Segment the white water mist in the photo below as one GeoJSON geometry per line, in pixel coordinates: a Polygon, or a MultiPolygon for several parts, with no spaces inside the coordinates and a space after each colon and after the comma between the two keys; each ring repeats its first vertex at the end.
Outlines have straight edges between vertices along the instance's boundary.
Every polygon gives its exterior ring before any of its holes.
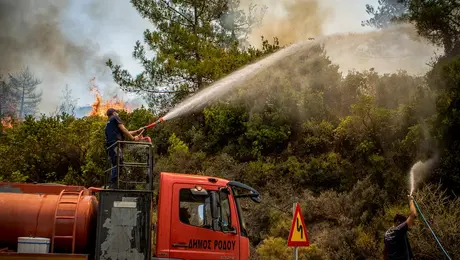
{"type": "Polygon", "coordinates": [[[416,189],[418,184],[423,180],[433,167],[434,165],[437,161],[438,158],[439,157],[435,156],[424,162],[420,161],[419,161],[413,165],[410,171],[410,195],[412,195],[415,190],[416,189]]]}
{"type": "Polygon", "coordinates": [[[422,57],[410,57],[411,62],[391,59],[383,60],[378,57],[359,58],[352,56],[356,54],[356,48],[362,48],[368,45],[375,45],[375,41],[381,42],[386,45],[385,51],[394,45],[400,47],[401,44],[417,43],[424,46],[425,51],[432,48],[418,42],[420,41],[413,28],[407,25],[399,25],[377,32],[373,32],[350,34],[337,34],[321,37],[313,41],[304,41],[289,46],[274,53],[259,61],[242,68],[219,80],[208,87],[200,91],[179,104],[163,117],[165,121],[200,109],[208,103],[216,100],[228,94],[232,90],[240,86],[254,77],[260,72],[270,67],[275,66],[279,62],[307,51],[313,46],[319,44],[323,44],[332,61],[345,69],[355,68],[360,69],[374,67],[381,72],[388,72],[387,68],[391,68],[391,70],[403,69],[411,71],[415,67],[414,63],[421,64],[429,60],[429,56],[425,55],[422,57]]]}

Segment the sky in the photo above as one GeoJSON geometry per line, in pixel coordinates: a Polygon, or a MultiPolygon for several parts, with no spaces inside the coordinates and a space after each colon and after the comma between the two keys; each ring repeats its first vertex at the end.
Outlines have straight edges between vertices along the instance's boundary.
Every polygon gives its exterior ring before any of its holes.
{"type": "Polygon", "coordinates": [[[323,4],[329,8],[333,9],[333,15],[329,24],[328,22],[325,27],[325,34],[329,35],[329,34],[349,32],[362,32],[372,30],[368,27],[361,26],[361,21],[369,19],[369,15],[366,13],[365,8],[366,4],[370,4],[376,7],[378,0],[323,0],[323,4]]]}
{"type": "MultiPolygon", "coordinates": [[[[66,84],[70,87],[73,96],[78,99],[78,106],[90,105],[94,100],[94,96],[89,92],[91,78],[96,77],[96,83],[105,98],[116,95],[126,100],[131,100],[137,98],[136,103],[143,103],[139,98],[122,92],[114,82],[109,69],[104,65],[109,57],[133,74],[139,73],[141,69],[140,65],[132,57],[134,45],[137,40],[143,41],[143,33],[147,28],[153,29],[152,24],[141,17],[128,0],[46,0],[31,3],[42,8],[49,3],[59,6],[61,11],[54,17],[49,18],[59,26],[64,38],[80,48],[81,55],[71,56],[67,53],[65,47],[58,56],[53,51],[53,58],[68,60],[61,66],[66,66],[66,70],[56,67],[56,61],[51,62],[46,60],[30,57],[27,64],[37,76],[42,79],[43,98],[40,107],[40,113],[49,113],[56,109],[60,102],[60,97],[66,84]],[[84,65],[79,66],[72,64],[75,59],[84,65]]],[[[361,27],[361,21],[369,18],[365,11],[365,5],[369,3],[375,5],[378,0],[318,0],[319,5],[323,10],[323,14],[316,16],[312,14],[313,19],[321,19],[321,34],[329,34],[349,32],[363,32],[371,29],[361,27]]],[[[277,9],[281,2],[305,2],[310,0],[258,0],[257,3],[262,3],[267,5],[269,13],[283,13],[283,9],[277,9]]],[[[15,0],[0,0],[0,2],[12,2],[15,0]]],[[[57,42],[51,49],[60,47],[57,42]]],[[[29,6],[29,11],[39,9],[29,6]]],[[[309,17],[301,13],[301,17],[309,17]]]]}

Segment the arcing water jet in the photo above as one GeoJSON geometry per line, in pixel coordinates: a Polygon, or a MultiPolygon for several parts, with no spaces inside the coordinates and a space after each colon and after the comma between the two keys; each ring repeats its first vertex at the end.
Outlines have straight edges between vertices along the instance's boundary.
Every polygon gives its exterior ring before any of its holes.
{"type": "MultiPolygon", "coordinates": [[[[200,109],[205,106],[208,102],[214,101],[229,94],[230,91],[248,82],[261,72],[275,66],[284,60],[289,59],[302,53],[308,51],[314,46],[324,44],[328,56],[332,55],[334,59],[339,60],[338,65],[352,68],[362,66],[363,60],[367,61],[365,65],[367,68],[374,67],[378,69],[385,67],[391,68],[395,71],[399,69],[413,70],[415,61],[428,60],[428,56],[423,55],[424,59],[420,57],[412,62],[405,63],[400,60],[384,60],[370,57],[358,59],[352,55],[360,48],[367,48],[366,46],[374,46],[376,42],[386,43],[387,38],[391,38],[388,43],[387,49],[396,45],[399,47],[410,42],[418,43],[419,38],[414,33],[414,29],[407,25],[400,25],[377,32],[349,34],[338,34],[320,37],[317,38],[313,41],[304,41],[290,45],[252,64],[246,66],[215,82],[182,102],[175,107],[162,118],[166,121],[200,109]],[[339,59],[346,59],[346,64],[339,59]]],[[[424,45],[425,52],[430,48],[424,45]]],[[[369,47],[372,50],[378,54],[378,52],[369,47]]]]}
{"type": "Polygon", "coordinates": [[[281,60],[291,56],[306,48],[309,48],[315,44],[311,41],[307,41],[291,45],[272,54],[262,59],[255,63],[246,66],[215,82],[208,87],[205,88],[194,95],[186,99],[175,107],[163,117],[166,121],[190,112],[195,111],[203,107],[208,103],[222,97],[227,94],[233,89],[241,85],[249,80],[264,69],[274,65],[281,60]]]}
{"type": "Polygon", "coordinates": [[[225,95],[231,90],[245,82],[254,76],[263,69],[273,65],[282,59],[290,56],[307,47],[313,46],[313,42],[309,41],[307,42],[303,42],[291,45],[268,56],[255,63],[246,66],[217,81],[208,87],[205,88],[194,95],[186,99],[171,110],[163,117],[151,124],[144,127],[146,129],[153,127],[163,122],[193,111],[205,106],[209,102],[219,98],[225,95]]]}
{"type": "MultiPolygon", "coordinates": [[[[410,58],[413,62],[404,63],[400,60],[383,60],[378,57],[362,57],[358,59],[359,54],[358,49],[362,51],[367,50],[372,53],[378,55],[381,51],[379,45],[388,45],[382,50],[396,51],[405,45],[418,43],[426,53],[430,53],[433,46],[425,45],[413,28],[409,25],[398,25],[381,31],[375,32],[348,34],[336,34],[317,38],[313,41],[305,41],[293,44],[278,51],[252,64],[246,66],[215,82],[177,105],[162,118],[144,128],[150,128],[157,125],[162,122],[200,109],[210,102],[214,101],[229,94],[230,91],[248,82],[261,72],[267,69],[274,67],[282,61],[291,58],[309,50],[314,46],[322,44],[328,54],[340,67],[349,68],[369,69],[371,67],[375,67],[378,71],[385,67],[395,71],[398,69],[414,70],[414,63],[420,64],[422,60],[428,60],[428,54],[425,54],[418,58],[410,58]],[[366,61],[364,65],[362,61],[366,61]]],[[[401,53],[395,53],[396,56],[401,53]]]]}

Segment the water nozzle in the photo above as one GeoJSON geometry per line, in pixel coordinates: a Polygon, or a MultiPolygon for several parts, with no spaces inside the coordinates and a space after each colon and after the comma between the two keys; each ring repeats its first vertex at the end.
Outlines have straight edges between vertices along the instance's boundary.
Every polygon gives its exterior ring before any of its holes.
{"type": "Polygon", "coordinates": [[[144,127],[144,129],[148,129],[153,127],[157,125],[158,124],[163,123],[165,121],[163,117],[159,119],[153,123],[148,125],[144,127]]]}

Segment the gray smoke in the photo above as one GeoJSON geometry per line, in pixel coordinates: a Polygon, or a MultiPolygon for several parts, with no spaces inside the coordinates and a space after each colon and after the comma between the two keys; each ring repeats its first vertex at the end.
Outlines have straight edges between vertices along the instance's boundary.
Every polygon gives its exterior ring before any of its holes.
{"type": "Polygon", "coordinates": [[[59,103],[59,96],[67,83],[71,88],[88,89],[89,86],[81,86],[95,76],[99,81],[108,82],[114,82],[105,64],[109,57],[119,64],[119,57],[113,53],[100,53],[100,47],[91,39],[77,35],[76,39],[71,39],[63,27],[66,13],[71,7],[71,2],[62,0],[0,0],[0,58],[1,62],[0,69],[0,74],[14,73],[28,66],[35,75],[44,82],[40,86],[44,93],[42,103],[40,107],[41,111],[52,111],[59,103]]]}
{"type": "Polygon", "coordinates": [[[107,54],[103,56],[98,55],[99,47],[89,39],[84,39],[84,44],[78,44],[68,38],[62,30],[61,25],[64,10],[69,7],[69,2],[60,0],[42,0],[38,1],[30,0],[0,0],[0,25],[2,29],[0,32],[0,46],[1,50],[0,57],[2,61],[2,69],[7,71],[20,69],[29,62],[41,60],[53,66],[55,70],[65,73],[72,69],[82,72],[92,66],[95,72],[100,72],[104,63],[104,56],[109,56],[117,58],[115,54],[107,54]]]}

